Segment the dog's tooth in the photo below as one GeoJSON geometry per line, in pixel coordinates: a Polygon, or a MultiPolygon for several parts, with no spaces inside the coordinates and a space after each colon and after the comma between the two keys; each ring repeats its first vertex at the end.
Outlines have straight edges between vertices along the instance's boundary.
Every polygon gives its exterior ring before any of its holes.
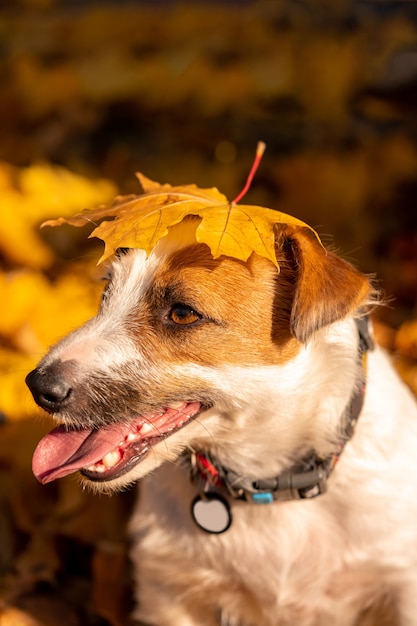
{"type": "Polygon", "coordinates": [[[181,409],[179,408],[183,407],[184,403],[183,401],[179,401],[177,402],[173,402],[168,405],[168,408],[176,410],[181,409]]]}
{"type": "Polygon", "coordinates": [[[140,432],[141,435],[147,434],[153,430],[154,430],[155,426],[152,423],[148,422],[144,422],[141,427],[139,432],[140,432]]]}
{"type": "Polygon", "coordinates": [[[121,453],[119,449],[112,450],[114,451],[108,453],[103,457],[102,462],[105,468],[109,469],[110,468],[117,464],[121,459],[121,453]]]}
{"type": "Polygon", "coordinates": [[[137,434],[133,433],[129,433],[126,438],[126,441],[130,443],[131,442],[137,439],[137,434]]]}
{"type": "Polygon", "coordinates": [[[88,471],[99,473],[103,473],[104,472],[106,468],[102,464],[98,463],[84,468],[88,471]]]}

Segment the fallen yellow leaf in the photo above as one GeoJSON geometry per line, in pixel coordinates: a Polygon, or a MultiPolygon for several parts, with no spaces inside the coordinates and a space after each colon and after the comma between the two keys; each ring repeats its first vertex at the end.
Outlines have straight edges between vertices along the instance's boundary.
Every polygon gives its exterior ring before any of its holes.
{"type": "Polygon", "coordinates": [[[105,244],[105,251],[98,263],[107,259],[120,247],[143,249],[149,254],[157,242],[168,234],[169,228],[181,222],[188,217],[198,217],[200,222],[196,230],[196,240],[209,246],[213,257],[217,258],[223,255],[246,261],[252,253],[265,257],[278,266],[275,254],[274,239],[274,224],[289,224],[310,229],[318,239],[316,232],[299,219],[281,212],[262,207],[229,203],[226,197],[215,188],[201,189],[195,185],[175,186],[160,184],[147,178],[141,174],[137,174],[144,190],[142,195],[118,196],[112,205],[85,211],[70,218],[63,217],[45,222],[42,226],[56,226],[66,223],[76,226],[84,226],[89,222],[96,226],[90,236],[102,239],[105,244]],[[98,227],[97,222],[104,219],[98,227]]]}

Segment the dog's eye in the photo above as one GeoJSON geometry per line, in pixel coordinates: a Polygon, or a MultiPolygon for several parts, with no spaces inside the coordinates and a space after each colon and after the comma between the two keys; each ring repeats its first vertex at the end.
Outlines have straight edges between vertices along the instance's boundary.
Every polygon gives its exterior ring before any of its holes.
{"type": "Polygon", "coordinates": [[[170,311],[168,317],[173,323],[180,325],[190,325],[196,322],[201,319],[201,315],[197,312],[191,307],[187,305],[181,304],[175,304],[170,311]]]}

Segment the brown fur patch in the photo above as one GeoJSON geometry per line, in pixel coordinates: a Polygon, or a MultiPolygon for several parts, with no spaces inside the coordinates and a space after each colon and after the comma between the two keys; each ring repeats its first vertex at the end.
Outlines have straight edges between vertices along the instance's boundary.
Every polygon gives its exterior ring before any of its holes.
{"type": "Polygon", "coordinates": [[[141,349],[168,362],[194,362],[211,366],[225,364],[256,365],[282,364],[295,357],[303,343],[317,330],[354,313],[365,301],[371,290],[370,282],[351,265],[330,252],[325,251],[306,230],[283,227],[277,232],[277,256],[281,269],[279,273],[269,260],[253,254],[246,263],[227,257],[213,259],[207,246],[203,244],[193,244],[174,252],[160,264],[147,291],[137,308],[137,323],[146,333],[147,342],[141,341],[141,349]],[[196,323],[188,325],[175,324],[168,316],[174,304],[188,305],[202,317],[196,323]]]}
{"type": "Polygon", "coordinates": [[[279,254],[292,261],[296,274],[295,291],[291,317],[291,329],[295,337],[304,343],[313,333],[321,328],[355,313],[370,297],[373,290],[368,279],[350,264],[331,252],[324,249],[307,229],[293,229],[286,227],[279,232],[277,239],[279,254]]]}
{"type": "Polygon", "coordinates": [[[316,331],[325,326],[354,313],[364,302],[372,290],[368,279],[351,265],[320,246],[316,239],[304,230],[285,227],[277,230],[277,257],[281,267],[279,273],[271,262],[254,254],[246,263],[227,257],[213,259],[207,246],[203,244],[193,244],[172,253],[157,269],[153,280],[138,309],[138,314],[147,333],[147,351],[171,362],[194,362],[212,366],[224,364],[257,365],[279,364],[294,358],[303,343],[316,331]],[[188,305],[202,316],[198,322],[188,325],[176,325],[169,320],[169,312],[174,304],[188,305]]]}
{"type": "Polygon", "coordinates": [[[193,361],[215,366],[230,363],[253,365],[280,363],[294,357],[300,346],[289,331],[289,317],[291,307],[287,290],[281,290],[276,270],[272,263],[255,255],[246,263],[224,257],[214,260],[205,245],[195,244],[173,254],[156,271],[152,284],[145,296],[152,324],[157,332],[155,348],[161,353],[161,358],[178,361],[193,361]],[[202,316],[201,322],[188,326],[177,326],[166,319],[170,309],[176,302],[190,306],[202,316]]]}

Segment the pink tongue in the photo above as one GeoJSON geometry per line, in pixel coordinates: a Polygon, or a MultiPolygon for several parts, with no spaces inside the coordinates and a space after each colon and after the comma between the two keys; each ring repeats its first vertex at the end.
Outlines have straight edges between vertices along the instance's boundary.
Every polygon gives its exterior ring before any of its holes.
{"type": "Polygon", "coordinates": [[[37,479],[44,484],[67,475],[97,462],[118,445],[129,431],[129,426],[118,424],[98,430],[68,430],[63,426],[58,427],[41,439],[33,455],[32,466],[33,472],[37,479]]]}
{"type": "Polygon", "coordinates": [[[145,421],[153,425],[159,435],[166,434],[171,430],[182,426],[200,411],[201,405],[197,402],[185,402],[177,409],[170,407],[148,413],[144,416],[138,416],[137,419],[125,424],[119,423],[99,429],[67,430],[64,426],[60,426],[49,433],[40,441],[33,455],[32,470],[37,479],[44,484],[96,463],[116,448],[124,441],[126,436],[136,428],[136,433],[141,440],[139,429],[145,421]]]}

